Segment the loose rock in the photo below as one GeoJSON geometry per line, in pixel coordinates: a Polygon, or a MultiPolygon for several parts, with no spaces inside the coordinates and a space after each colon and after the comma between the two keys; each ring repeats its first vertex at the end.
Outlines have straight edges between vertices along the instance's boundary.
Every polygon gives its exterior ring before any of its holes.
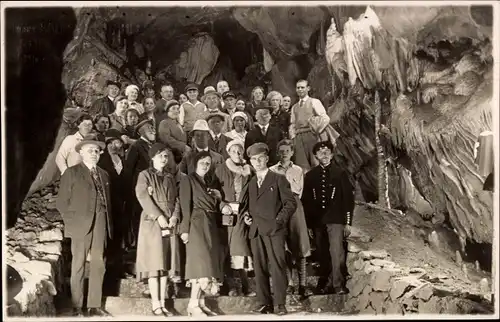
{"type": "Polygon", "coordinates": [[[62,250],[62,246],[60,242],[49,242],[47,243],[40,243],[34,246],[34,250],[38,252],[50,254],[53,254],[60,255],[62,250]]]}
{"type": "Polygon", "coordinates": [[[374,259],[370,260],[370,263],[375,266],[378,266],[386,268],[393,268],[397,265],[394,262],[386,260],[375,258],[377,259],[374,259]]]}
{"type": "Polygon", "coordinates": [[[440,300],[439,297],[433,296],[435,297],[432,297],[427,301],[420,300],[419,303],[418,307],[419,309],[419,313],[426,314],[437,314],[441,313],[442,308],[440,304],[440,300]]]}
{"type": "Polygon", "coordinates": [[[434,290],[432,285],[430,284],[426,284],[424,287],[420,288],[420,290],[416,293],[416,297],[424,301],[428,301],[432,296],[434,294],[434,290]]]}
{"type": "Polygon", "coordinates": [[[380,271],[381,269],[381,267],[379,266],[374,266],[367,262],[366,263],[363,270],[365,274],[370,274],[374,272],[380,271]]]}
{"type": "Polygon", "coordinates": [[[389,255],[386,250],[372,250],[370,251],[363,251],[359,252],[359,256],[363,259],[369,260],[377,258],[380,259],[384,259],[388,257],[389,257],[389,255]]]}
{"type": "Polygon", "coordinates": [[[456,262],[459,266],[462,265],[463,262],[462,257],[459,250],[456,250],[455,255],[455,260],[456,262]]]}
{"type": "Polygon", "coordinates": [[[399,298],[406,292],[410,290],[412,286],[411,285],[408,281],[404,280],[398,280],[394,282],[390,291],[390,298],[394,301],[399,298]]]}
{"type": "Polygon", "coordinates": [[[377,291],[389,291],[391,288],[391,281],[392,273],[386,270],[381,270],[373,273],[371,279],[371,284],[374,290],[377,291]]]}
{"type": "Polygon", "coordinates": [[[403,313],[403,309],[400,303],[389,302],[386,308],[386,314],[393,314],[402,315],[403,313]]]}
{"type": "Polygon", "coordinates": [[[375,310],[377,314],[381,314],[383,313],[384,303],[388,295],[388,293],[384,292],[373,292],[370,294],[371,298],[371,305],[375,310]]]}
{"type": "Polygon", "coordinates": [[[353,253],[358,253],[363,250],[358,246],[355,244],[351,242],[349,242],[348,245],[348,252],[353,253]]]}
{"type": "Polygon", "coordinates": [[[40,233],[39,238],[40,242],[57,241],[62,241],[63,239],[63,235],[61,230],[57,228],[54,228],[50,230],[43,231],[40,233]]]}
{"type": "Polygon", "coordinates": [[[363,290],[362,294],[359,297],[359,301],[357,307],[358,310],[362,310],[366,308],[369,304],[371,300],[371,296],[370,294],[372,290],[372,288],[370,285],[366,285],[363,290]]]}

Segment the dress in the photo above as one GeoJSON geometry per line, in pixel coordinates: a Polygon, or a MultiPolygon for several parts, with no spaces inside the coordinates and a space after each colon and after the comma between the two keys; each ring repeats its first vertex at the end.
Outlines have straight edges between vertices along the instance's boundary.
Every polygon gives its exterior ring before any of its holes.
{"type": "Polygon", "coordinates": [[[137,184],[135,189],[137,198],[143,209],[141,214],[137,246],[136,269],[137,280],[140,281],[147,278],[166,275],[170,270],[170,277],[176,277],[180,269],[180,259],[178,246],[180,242],[178,235],[172,234],[169,236],[162,237],[162,232],[157,220],[158,216],[163,215],[168,219],[173,216],[179,218],[180,207],[178,202],[176,184],[174,176],[166,172],[159,172],[152,168],[140,172],[137,180],[137,184]]]}
{"type": "Polygon", "coordinates": [[[192,173],[181,178],[180,187],[180,202],[182,214],[182,220],[179,229],[180,234],[185,233],[189,233],[189,239],[186,245],[186,258],[185,279],[189,280],[205,278],[214,278],[220,281],[223,279],[223,255],[227,246],[227,242],[222,238],[221,215],[218,209],[218,202],[215,198],[208,194],[206,185],[203,178],[195,173],[192,173]]]}
{"type": "Polygon", "coordinates": [[[304,210],[300,199],[302,194],[304,182],[304,177],[302,168],[292,163],[286,168],[281,165],[281,161],[269,169],[276,173],[284,175],[290,183],[291,189],[297,202],[297,209],[290,219],[289,224],[289,233],[287,237],[287,242],[286,244],[288,249],[295,258],[301,258],[311,256],[311,249],[304,210]]]}

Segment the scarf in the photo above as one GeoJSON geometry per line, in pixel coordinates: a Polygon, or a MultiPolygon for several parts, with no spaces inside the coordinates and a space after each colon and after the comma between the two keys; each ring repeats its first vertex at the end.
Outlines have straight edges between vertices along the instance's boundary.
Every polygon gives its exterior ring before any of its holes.
{"type": "Polygon", "coordinates": [[[229,170],[234,173],[245,177],[251,175],[251,169],[249,165],[247,164],[238,165],[235,163],[229,158],[228,158],[225,163],[229,170]]]}

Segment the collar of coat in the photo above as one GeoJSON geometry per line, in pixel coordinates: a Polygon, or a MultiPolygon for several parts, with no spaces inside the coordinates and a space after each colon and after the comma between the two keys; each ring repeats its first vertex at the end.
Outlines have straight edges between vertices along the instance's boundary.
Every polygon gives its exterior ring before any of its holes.
{"type": "Polygon", "coordinates": [[[247,176],[251,175],[251,169],[249,165],[247,164],[246,164],[243,166],[239,166],[234,163],[230,158],[228,158],[225,163],[229,170],[232,172],[246,177],[247,176]]]}

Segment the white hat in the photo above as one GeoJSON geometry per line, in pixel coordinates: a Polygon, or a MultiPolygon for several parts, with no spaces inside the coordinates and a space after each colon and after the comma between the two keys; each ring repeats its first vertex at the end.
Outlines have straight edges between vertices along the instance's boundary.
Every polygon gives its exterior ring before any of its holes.
{"type": "Polygon", "coordinates": [[[210,91],[212,91],[216,92],[216,89],[212,86],[207,86],[206,88],[205,86],[204,93],[205,94],[210,91]]]}
{"type": "Polygon", "coordinates": [[[228,153],[230,149],[230,148],[235,145],[240,145],[243,150],[244,150],[244,142],[242,140],[236,139],[234,139],[230,141],[227,143],[226,149],[228,153]]]}
{"type": "Polygon", "coordinates": [[[234,113],[231,116],[231,120],[233,121],[235,117],[239,117],[243,118],[247,123],[248,121],[248,117],[245,113],[241,111],[238,111],[234,113]]]}
{"type": "Polygon", "coordinates": [[[194,124],[194,125],[192,130],[194,131],[198,130],[199,131],[210,131],[207,121],[203,120],[197,120],[194,124]]]}
{"type": "Polygon", "coordinates": [[[128,85],[125,90],[125,95],[128,96],[131,90],[135,89],[138,93],[139,91],[139,87],[135,85],[131,84],[132,85],[128,85]]]}

